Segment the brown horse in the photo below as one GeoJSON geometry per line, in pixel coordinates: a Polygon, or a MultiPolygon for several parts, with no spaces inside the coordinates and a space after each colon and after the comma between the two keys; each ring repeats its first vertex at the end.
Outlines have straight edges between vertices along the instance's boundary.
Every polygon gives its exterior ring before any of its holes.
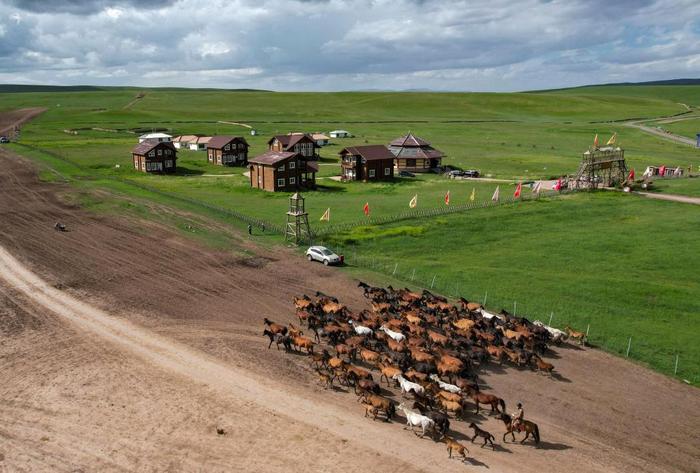
{"type": "MultiPolygon", "coordinates": [[[[530,421],[524,420],[519,423],[517,430],[519,432],[525,432],[525,437],[520,442],[522,445],[532,434],[535,444],[539,444],[540,440],[539,428],[536,424],[530,421]]],[[[505,442],[506,436],[509,432],[511,434],[513,443],[516,440],[512,426],[512,418],[508,414],[502,413],[499,418],[503,421],[507,429],[503,436],[503,441],[505,442]]]]}
{"type": "Polygon", "coordinates": [[[565,330],[567,333],[569,338],[573,339],[578,341],[580,345],[585,346],[587,337],[585,333],[583,332],[572,329],[569,325],[565,326],[565,330]]]}
{"type": "Polygon", "coordinates": [[[470,390],[469,395],[472,400],[476,403],[476,413],[479,413],[480,408],[480,404],[485,404],[491,406],[491,413],[495,412],[500,414],[505,412],[506,408],[505,401],[502,399],[494,395],[470,390]],[[502,411],[498,409],[500,405],[502,411]]]}

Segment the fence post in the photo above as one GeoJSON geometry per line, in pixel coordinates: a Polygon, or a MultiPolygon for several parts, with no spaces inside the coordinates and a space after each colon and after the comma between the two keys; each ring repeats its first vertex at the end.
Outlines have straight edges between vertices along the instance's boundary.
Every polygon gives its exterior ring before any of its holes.
{"type": "Polygon", "coordinates": [[[516,316],[517,306],[517,301],[514,301],[514,310],[513,315],[516,316]]]}
{"type": "Polygon", "coordinates": [[[590,322],[587,327],[586,333],[586,337],[588,338],[590,327],[590,322]]]}
{"type": "Polygon", "coordinates": [[[411,280],[412,281],[414,280],[415,274],[415,267],[412,271],[411,280]]]}
{"type": "Polygon", "coordinates": [[[674,371],[674,375],[677,375],[679,360],[679,356],[678,354],[676,355],[674,371]]]}
{"type": "Polygon", "coordinates": [[[398,267],[398,263],[395,263],[395,265],[394,269],[392,273],[392,276],[395,275],[398,267]]]}
{"type": "Polygon", "coordinates": [[[630,337],[628,343],[628,345],[626,353],[626,357],[629,357],[629,355],[631,347],[632,337],[630,337]]]}
{"type": "Polygon", "coordinates": [[[553,313],[552,311],[550,314],[549,322],[548,326],[551,327],[552,327],[553,313]]]}
{"type": "Polygon", "coordinates": [[[436,275],[434,275],[434,276],[431,283],[430,289],[433,289],[434,283],[435,283],[436,275]]]}
{"type": "Polygon", "coordinates": [[[484,301],[482,305],[484,308],[486,305],[487,298],[488,294],[488,291],[485,292],[484,301]]]}

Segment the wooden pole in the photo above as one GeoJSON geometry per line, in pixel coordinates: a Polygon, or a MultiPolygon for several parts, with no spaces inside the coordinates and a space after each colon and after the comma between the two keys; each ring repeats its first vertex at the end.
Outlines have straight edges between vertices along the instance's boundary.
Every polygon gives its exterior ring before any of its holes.
{"type": "Polygon", "coordinates": [[[485,309],[488,294],[488,290],[487,292],[486,290],[484,298],[484,301],[482,305],[485,309]]]}
{"type": "Polygon", "coordinates": [[[551,312],[550,315],[549,322],[548,326],[551,327],[552,325],[553,316],[553,312],[551,312]]]}
{"type": "Polygon", "coordinates": [[[436,275],[434,275],[434,276],[431,283],[430,288],[433,289],[434,284],[436,277],[436,275]]]}
{"type": "Polygon", "coordinates": [[[398,267],[398,263],[396,263],[394,269],[392,273],[392,275],[395,275],[398,267]]]}
{"type": "Polygon", "coordinates": [[[674,371],[674,375],[677,375],[679,360],[679,356],[678,354],[676,355],[674,371]]]}
{"type": "Polygon", "coordinates": [[[626,357],[629,357],[629,355],[631,347],[632,337],[630,337],[628,343],[628,345],[626,353],[626,357]]]}

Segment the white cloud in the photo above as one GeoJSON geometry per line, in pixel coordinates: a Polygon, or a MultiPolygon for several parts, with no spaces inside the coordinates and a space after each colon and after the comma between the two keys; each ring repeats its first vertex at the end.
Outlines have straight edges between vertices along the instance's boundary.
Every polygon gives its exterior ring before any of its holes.
{"type": "Polygon", "coordinates": [[[146,2],[131,0],[0,0],[0,10],[8,13],[0,21],[0,72],[5,81],[44,80],[77,83],[88,78],[102,84],[262,87],[276,89],[331,90],[355,88],[431,88],[449,90],[518,90],[620,80],[649,80],[679,76],[700,76],[700,2],[687,0],[577,0],[557,1],[529,0],[294,0],[153,0],[146,2]]]}

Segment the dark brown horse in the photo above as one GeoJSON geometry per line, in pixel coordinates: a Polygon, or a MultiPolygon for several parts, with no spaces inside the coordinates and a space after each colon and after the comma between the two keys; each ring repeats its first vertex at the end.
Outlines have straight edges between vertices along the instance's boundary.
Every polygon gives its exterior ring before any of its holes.
{"type": "MultiPolygon", "coordinates": [[[[521,432],[525,432],[525,437],[520,442],[522,445],[532,434],[535,444],[539,444],[540,440],[539,428],[536,424],[530,421],[524,420],[520,422],[516,431],[521,432]]],[[[513,443],[515,440],[514,432],[512,428],[512,418],[508,414],[502,413],[499,418],[504,422],[507,430],[503,437],[504,443],[507,434],[511,433],[513,443]]]]}
{"type": "Polygon", "coordinates": [[[504,400],[494,395],[481,392],[478,392],[473,390],[469,390],[469,397],[475,402],[476,406],[476,413],[479,413],[480,408],[480,404],[485,404],[491,406],[491,412],[501,413],[505,411],[506,408],[504,400]],[[500,406],[502,410],[499,410],[499,406],[500,406]]]}

